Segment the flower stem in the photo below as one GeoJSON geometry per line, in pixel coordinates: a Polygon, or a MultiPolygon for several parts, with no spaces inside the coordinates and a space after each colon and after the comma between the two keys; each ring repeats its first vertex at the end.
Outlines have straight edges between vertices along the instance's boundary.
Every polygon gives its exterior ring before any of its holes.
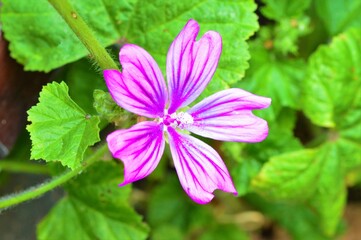
{"type": "Polygon", "coordinates": [[[1,160],[0,163],[0,171],[5,171],[22,173],[41,174],[46,174],[44,175],[50,174],[50,172],[47,166],[38,164],[34,164],[25,162],[21,162],[6,160],[1,160]]]}
{"type": "Polygon", "coordinates": [[[10,207],[15,205],[37,197],[53,189],[66,182],[72,178],[76,176],[98,160],[108,151],[107,145],[105,144],[100,147],[88,158],[83,162],[82,166],[72,171],[67,171],[61,175],[54,178],[46,182],[30,188],[26,190],[16,194],[12,194],[0,198],[0,212],[6,208],[10,207]]]}
{"type": "Polygon", "coordinates": [[[118,69],[116,64],[105,49],[99,42],[95,37],[92,31],[81,17],[69,2],[68,0],[48,0],[50,4],[54,7],[77,36],[85,46],[94,58],[97,63],[101,68],[102,70],[109,69],[118,69]]]}

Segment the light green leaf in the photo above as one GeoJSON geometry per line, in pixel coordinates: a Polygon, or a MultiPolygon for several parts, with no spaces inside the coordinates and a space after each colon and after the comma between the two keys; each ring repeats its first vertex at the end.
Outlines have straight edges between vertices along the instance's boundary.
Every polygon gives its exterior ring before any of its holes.
{"type": "Polygon", "coordinates": [[[296,152],[287,153],[273,157],[263,167],[259,173],[252,181],[252,186],[254,190],[261,194],[266,196],[271,199],[301,201],[310,197],[315,192],[319,175],[320,169],[322,165],[321,159],[317,157],[317,151],[313,150],[301,150],[296,152]]]}
{"type": "Polygon", "coordinates": [[[310,118],[312,122],[320,126],[329,127],[336,127],[339,129],[344,129],[352,135],[360,138],[351,132],[360,128],[361,116],[361,67],[361,45],[359,44],[361,40],[361,30],[350,30],[347,32],[339,35],[333,39],[330,45],[321,47],[311,56],[306,78],[303,82],[303,108],[306,115],[310,118]]]}
{"type": "Polygon", "coordinates": [[[315,3],[316,9],[320,18],[321,18],[328,31],[330,35],[335,35],[340,33],[346,30],[351,27],[361,27],[361,15],[359,14],[361,10],[361,2],[352,0],[331,0],[333,1],[325,0],[316,0],[315,3]]]}
{"type": "Polygon", "coordinates": [[[99,127],[98,129],[99,118],[85,113],[68,95],[68,87],[64,82],[60,83],[53,82],[44,87],[40,94],[39,103],[28,111],[28,120],[32,123],[27,126],[32,142],[31,158],[36,159],[43,159],[46,161],[60,161],[62,165],[67,166],[73,169],[80,166],[85,150],[90,146],[99,141],[99,127]]]}
{"type": "Polygon", "coordinates": [[[345,165],[348,159],[355,156],[344,156],[342,150],[338,141],[334,142],[328,141],[316,149],[303,150],[289,153],[271,159],[252,182],[255,190],[260,194],[277,201],[300,202],[305,202],[317,215],[319,219],[319,228],[328,236],[333,237],[340,223],[345,203],[346,194],[345,173],[345,165]]]}
{"type": "Polygon", "coordinates": [[[267,18],[275,20],[281,20],[285,18],[287,18],[296,17],[302,14],[304,10],[308,8],[311,2],[311,0],[261,0],[265,3],[265,7],[262,7],[261,10],[262,14],[264,14],[267,18]]]}
{"type": "MultiPolygon", "coordinates": [[[[121,1],[99,0],[93,1],[87,0],[73,1],[74,6],[80,14],[91,27],[97,37],[103,45],[108,45],[121,39],[121,43],[128,42],[138,44],[153,55],[163,70],[165,69],[166,55],[171,43],[189,19],[193,18],[199,22],[201,27],[201,34],[210,30],[218,31],[223,37],[223,53],[214,78],[204,95],[208,95],[214,92],[218,91],[239,80],[244,76],[244,72],[248,65],[247,61],[250,57],[245,41],[258,29],[257,17],[254,13],[256,6],[253,0],[235,1],[208,0],[200,1],[193,0],[181,1],[174,0],[170,1],[155,0],[157,1],[135,0],[121,1]]],[[[26,2],[7,0],[3,2],[1,19],[5,36],[10,42],[10,49],[13,57],[26,66],[25,70],[37,70],[48,71],[78,59],[86,55],[86,50],[57,13],[45,0],[34,0],[26,2]]]]}
{"type": "Polygon", "coordinates": [[[323,159],[323,163],[322,170],[319,174],[319,178],[317,182],[317,190],[309,201],[309,203],[313,208],[313,210],[319,214],[321,221],[320,220],[321,227],[326,235],[332,237],[335,233],[342,217],[344,208],[346,201],[346,188],[344,178],[344,169],[341,157],[337,147],[333,143],[329,144],[325,144],[317,153],[319,158],[323,159]]]}
{"type": "Polygon", "coordinates": [[[116,240],[117,239],[131,240],[136,239],[147,239],[148,227],[141,222],[141,217],[133,210],[128,202],[129,195],[131,190],[129,186],[120,188],[116,185],[122,180],[119,178],[121,170],[118,165],[109,163],[98,163],[69,184],[66,187],[68,195],[63,198],[38,225],[37,233],[38,239],[66,240],[79,239],[89,240],[96,239],[116,240]]]}

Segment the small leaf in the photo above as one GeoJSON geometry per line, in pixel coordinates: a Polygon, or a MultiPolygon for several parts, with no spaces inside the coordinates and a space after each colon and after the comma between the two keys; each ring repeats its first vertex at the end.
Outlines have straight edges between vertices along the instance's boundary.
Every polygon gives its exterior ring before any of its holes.
{"type": "Polygon", "coordinates": [[[265,7],[261,7],[261,11],[267,18],[275,20],[281,20],[285,18],[296,17],[302,14],[304,10],[308,8],[311,2],[311,0],[261,0],[265,3],[265,7]]]}
{"type": "Polygon", "coordinates": [[[347,0],[349,1],[341,0],[331,0],[333,1],[325,0],[316,0],[315,3],[316,9],[320,18],[321,18],[328,31],[331,36],[338,34],[346,30],[351,27],[361,27],[361,16],[359,13],[361,10],[361,2],[359,1],[347,0]]]}
{"type": "Polygon", "coordinates": [[[108,122],[114,122],[116,126],[120,126],[123,128],[128,128],[136,123],[134,115],[126,111],[118,106],[114,101],[109,93],[98,89],[96,89],[93,93],[94,101],[93,105],[96,110],[101,118],[105,118],[108,122]]]}
{"type": "Polygon", "coordinates": [[[270,107],[262,112],[262,116],[269,120],[274,120],[280,112],[283,107],[289,107],[293,109],[300,109],[299,102],[300,92],[299,87],[300,83],[304,76],[306,66],[304,61],[300,60],[291,60],[277,59],[275,54],[269,51],[263,43],[259,41],[254,41],[251,45],[252,58],[250,62],[250,68],[247,72],[246,78],[236,86],[259,95],[273,98],[272,99],[272,103],[270,107]]]}
{"type": "MultiPolygon", "coordinates": [[[[268,162],[270,158],[276,157],[283,153],[290,152],[301,149],[302,147],[300,143],[293,135],[292,131],[295,119],[295,115],[293,111],[290,110],[286,111],[283,110],[275,122],[270,122],[270,126],[269,135],[266,140],[260,143],[243,145],[239,143],[225,143],[221,146],[226,158],[236,161],[235,165],[231,167],[231,172],[238,194],[241,196],[253,190],[251,186],[251,181],[260,171],[264,162],[268,162]]],[[[265,192],[269,191],[268,188],[265,192]]]]}
{"type": "Polygon", "coordinates": [[[147,226],[141,222],[141,218],[131,207],[128,201],[131,188],[128,186],[119,188],[117,185],[121,182],[120,176],[121,170],[117,164],[107,163],[98,163],[73,181],[66,185],[68,195],[61,199],[45,218],[38,225],[37,233],[38,239],[66,240],[79,239],[85,240],[100,239],[114,240],[119,239],[129,240],[138,239],[146,239],[148,230],[147,226]]]}
{"type": "Polygon", "coordinates": [[[202,240],[217,240],[221,239],[234,240],[248,240],[250,239],[245,232],[241,231],[240,227],[236,225],[232,224],[225,224],[221,225],[221,224],[216,227],[208,230],[201,235],[199,239],[202,240]]]}
{"type": "Polygon", "coordinates": [[[27,126],[32,142],[31,158],[36,159],[43,159],[46,161],[60,161],[62,165],[67,166],[73,169],[80,166],[85,150],[90,146],[99,141],[99,127],[98,129],[99,118],[94,116],[87,115],[68,95],[68,87],[64,82],[60,83],[53,82],[44,87],[40,94],[39,103],[28,111],[28,120],[32,123],[27,126]]]}

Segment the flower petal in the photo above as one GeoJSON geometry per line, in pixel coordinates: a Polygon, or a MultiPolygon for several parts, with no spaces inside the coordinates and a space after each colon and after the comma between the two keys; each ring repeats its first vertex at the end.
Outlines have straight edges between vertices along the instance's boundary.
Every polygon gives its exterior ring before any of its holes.
{"type": "Polygon", "coordinates": [[[259,142],[265,139],[268,134],[268,126],[266,121],[254,115],[251,110],[256,109],[260,109],[268,107],[271,103],[271,99],[255,95],[241,89],[229,89],[227,90],[221,91],[203,100],[187,111],[193,118],[193,124],[187,126],[186,129],[196,134],[206,137],[218,140],[227,141],[252,142],[259,142]]]}
{"type": "Polygon", "coordinates": [[[205,88],[211,79],[216,69],[222,48],[222,39],[218,32],[210,31],[206,32],[198,42],[195,41],[199,31],[199,24],[194,20],[189,20],[186,25],[173,42],[168,52],[167,59],[167,74],[170,100],[169,114],[173,113],[180,108],[186,106],[197,98],[205,88]]]}
{"type": "Polygon", "coordinates": [[[117,130],[107,136],[108,147],[114,158],[117,158],[122,160],[124,164],[124,181],[121,186],[141,179],[149,175],[155,168],[157,166],[164,151],[165,141],[163,135],[163,126],[156,122],[145,121],[137,124],[126,130],[117,130]]]}
{"type": "Polygon", "coordinates": [[[168,127],[169,139],[169,143],[174,163],[181,185],[188,195],[196,202],[200,204],[204,204],[209,202],[213,199],[214,195],[212,194],[214,190],[219,189],[224,191],[233,193],[237,196],[237,193],[227,169],[221,158],[215,150],[203,142],[191,136],[179,133],[176,132],[172,127],[168,127]]]}
{"type": "Polygon", "coordinates": [[[165,82],[161,72],[155,60],[143,49],[135,45],[127,44],[121,48],[119,55],[120,62],[123,68],[122,72],[115,70],[104,70],[103,72],[106,83],[111,95],[118,105],[131,112],[140,115],[152,118],[163,116],[165,106],[167,102],[167,92],[165,82]]]}

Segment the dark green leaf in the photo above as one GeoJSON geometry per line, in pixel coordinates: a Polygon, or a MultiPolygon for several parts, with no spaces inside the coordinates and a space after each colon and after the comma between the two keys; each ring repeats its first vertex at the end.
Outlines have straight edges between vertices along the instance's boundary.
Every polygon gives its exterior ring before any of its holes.
{"type": "MultiPolygon", "coordinates": [[[[179,1],[155,1],[137,0],[121,1],[99,0],[95,1],[84,0],[80,1],[72,1],[75,7],[93,30],[96,36],[103,45],[109,45],[119,39],[123,42],[129,42],[137,44],[144,48],[152,54],[158,62],[163,70],[165,69],[166,54],[171,43],[189,19],[193,18],[200,22],[202,32],[213,30],[220,32],[223,39],[223,53],[215,76],[204,95],[205,96],[220,90],[241,79],[248,64],[249,54],[246,41],[258,28],[257,17],[254,13],[256,6],[252,0],[238,1],[231,1],[209,0],[199,2],[195,0],[179,1]]],[[[53,8],[44,0],[34,0],[25,2],[8,0],[3,2],[1,19],[6,38],[10,41],[10,49],[14,58],[24,65],[27,70],[37,70],[48,71],[78,59],[86,55],[86,49],[80,42],[53,8]],[[31,38],[24,38],[24,36],[31,36],[31,38]]]]}
{"type": "MultiPolygon", "coordinates": [[[[3,30],[6,38],[10,43],[10,49],[13,57],[22,64],[24,65],[26,70],[49,71],[86,56],[87,50],[61,17],[49,3],[45,0],[16,1],[10,0],[2,1],[1,18],[3,30]]],[[[109,45],[115,41],[118,35],[116,30],[113,25],[113,21],[108,14],[107,9],[100,0],[92,1],[85,0],[81,1],[71,1],[82,16],[95,32],[98,39],[103,45],[109,45]]],[[[122,14],[127,14],[123,11],[122,14]]]]}
{"type": "Polygon", "coordinates": [[[65,66],[61,71],[62,73],[57,76],[57,79],[65,81],[69,87],[69,94],[72,99],[81,107],[88,113],[95,114],[96,112],[93,106],[93,95],[94,89],[107,90],[106,85],[101,73],[97,72],[87,59],[81,59],[81,60],[65,66]]]}
{"type": "Polygon", "coordinates": [[[83,240],[102,239],[110,240],[121,239],[129,240],[138,239],[146,239],[147,235],[148,229],[141,221],[141,217],[131,208],[128,202],[130,191],[130,187],[121,187],[116,186],[121,182],[121,169],[116,164],[104,163],[97,163],[96,165],[66,186],[68,195],[61,200],[41,222],[38,226],[37,234],[39,239],[67,240],[74,239],[85,239],[83,240]]]}
{"type": "Polygon", "coordinates": [[[325,236],[322,232],[319,226],[319,219],[315,213],[306,206],[302,204],[295,204],[275,202],[268,201],[255,194],[246,196],[246,198],[252,205],[256,207],[272,219],[273,219],[288,231],[292,236],[294,240],[302,240],[306,239],[319,240],[327,240],[334,239],[325,236]]]}

